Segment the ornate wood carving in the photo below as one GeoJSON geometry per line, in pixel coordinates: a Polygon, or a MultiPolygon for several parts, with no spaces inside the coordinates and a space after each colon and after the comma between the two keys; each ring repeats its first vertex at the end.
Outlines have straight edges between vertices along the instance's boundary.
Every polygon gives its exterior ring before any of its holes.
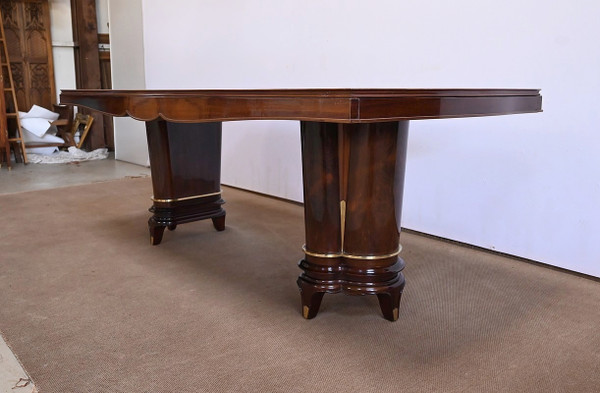
{"type": "Polygon", "coordinates": [[[13,1],[7,1],[3,0],[0,4],[10,60],[17,100],[19,110],[27,111],[34,104],[50,109],[56,101],[51,45],[49,9],[48,2],[43,0],[13,1]]]}

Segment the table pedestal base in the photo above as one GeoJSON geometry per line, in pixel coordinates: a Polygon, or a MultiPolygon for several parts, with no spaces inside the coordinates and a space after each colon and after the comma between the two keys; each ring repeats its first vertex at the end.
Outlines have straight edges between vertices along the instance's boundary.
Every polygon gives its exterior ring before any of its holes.
{"type": "Polygon", "coordinates": [[[179,224],[211,218],[216,230],[221,231],[225,229],[225,211],[221,206],[225,203],[221,198],[220,181],[221,147],[221,123],[172,123],[162,120],[154,120],[146,123],[148,145],[151,167],[153,194],[153,205],[149,210],[154,214],[148,221],[151,242],[154,246],[161,243],[165,228],[173,231],[179,224]]]}
{"type": "Polygon", "coordinates": [[[212,219],[214,228],[218,231],[223,231],[225,228],[225,220],[226,214],[225,210],[221,207],[224,202],[219,195],[214,197],[208,197],[203,200],[193,201],[186,203],[188,201],[163,203],[154,202],[154,205],[149,210],[153,215],[148,221],[148,226],[150,234],[151,244],[156,245],[161,243],[165,228],[171,230],[175,230],[178,224],[207,219],[212,219]]]}
{"type": "Polygon", "coordinates": [[[338,262],[339,273],[325,272],[319,264],[312,264],[304,259],[300,261],[299,266],[305,272],[296,280],[301,292],[302,313],[304,318],[311,319],[317,315],[324,293],[337,293],[342,292],[352,295],[362,295],[373,294],[377,295],[383,316],[390,321],[397,321],[399,313],[399,305],[405,282],[404,276],[401,272],[404,266],[404,262],[401,258],[397,258],[397,263],[376,273],[371,269],[353,274],[345,267],[343,262],[338,262]],[[378,281],[382,279],[390,278],[386,281],[378,281]],[[353,281],[362,278],[364,281],[353,281]],[[316,279],[315,276],[322,276],[316,279]]]}
{"type": "Polygon", "coordinates": [[[341,292],[353,295],[377,294],[384,317],[392,322],[398,319],[400,297],[406,281],[402,272],[404,261],[398,256],[401,250],[399,243],[400,223],[408,130],[408,121],[379,123],[346,124],[303,122],[301,127],[303,164],[306,243],[304,248],[305,258],[298,264],[303,271],[297,281],[301,292],[302,313],[305,318],[315,318],[324,294],[341,292]]]}

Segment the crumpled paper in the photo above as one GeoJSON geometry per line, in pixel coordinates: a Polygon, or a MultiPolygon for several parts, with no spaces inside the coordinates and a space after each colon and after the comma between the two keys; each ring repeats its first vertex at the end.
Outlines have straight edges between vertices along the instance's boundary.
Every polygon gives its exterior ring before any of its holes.
{"type": "Polygon", "coordinates": [[[29,163],[36,163],[51,164],[75,162],[88,161],[92,160],[105,159],[108,157],[108,148],[102,148],[89,152],[84,151],[73,146],[70,146],[67,151],[60,151],[51,155],[33,154],[29,154],[27,155],[29,163]]]}
{"type": "Polygon", "coordinates": [[[19,111],[19,116],[22,128],[39,138],[43,138],[46,133],[50,128],[51,122],[57,120],[59,116],[59,114],[34,104],[28,112],[23,112],[19,111]]]}

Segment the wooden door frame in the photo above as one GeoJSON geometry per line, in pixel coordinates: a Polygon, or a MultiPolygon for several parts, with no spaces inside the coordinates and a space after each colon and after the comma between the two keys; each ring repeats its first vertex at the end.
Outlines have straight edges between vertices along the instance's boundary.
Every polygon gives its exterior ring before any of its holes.
{"type": "MultiPolygon", "coordinates": [[[[76,88],[97,89],[102,89],[100,62],[98,44],[97,16],[95,0],[71,0],[71,6],[73,37],[75,43],[74,52],[75,62],[76,84],[76,88]]],[[[106,141],[103,116],[97,112],[92,112],[80,109],[81,112],[88,113],[94,117],[94,121],[87,141],[86,142],[86,147],[91,150],[106,146],[106,141]]]]}

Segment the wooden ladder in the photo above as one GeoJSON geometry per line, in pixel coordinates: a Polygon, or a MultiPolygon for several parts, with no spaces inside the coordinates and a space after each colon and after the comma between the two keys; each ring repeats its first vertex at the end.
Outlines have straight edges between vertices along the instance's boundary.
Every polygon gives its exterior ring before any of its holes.
{"type": "MultiPolygon", "coordinates": [[[[0,149],[4,151],[5,158],[8,168],[11,169],[10,158],[10,145],[13,145],[16,160],[19,160],[18,153],[22,154],[23,163],[28,163],[25,145],[22,136],[20,120],[18,113],[18,109],[17,100],[7,47],[6,39],[1,14],[0,15],[0,64],[1,68],[0,81],[3,91],[0,100],[0,149]],[[11,127],[16,129],[12,138],[9,131],[11,127]]],[[[0,155],[0,163],[2,162],[0,155]]]]}
{"type": "MultiPolygon", "coordinates": [[[[5,103],[5,99],[4,94],[0,94],[0,158],[0,169],[3,162],[6,162],[9,169],[11,169],[10,160],[10,144],[8,138],[8,132],[6,114],[5,103]],[[4,158],[1,157],[4,156],[4,158]]],[[[0,72],[0,84],[4,85],[3,78],[0,72]]]]}

